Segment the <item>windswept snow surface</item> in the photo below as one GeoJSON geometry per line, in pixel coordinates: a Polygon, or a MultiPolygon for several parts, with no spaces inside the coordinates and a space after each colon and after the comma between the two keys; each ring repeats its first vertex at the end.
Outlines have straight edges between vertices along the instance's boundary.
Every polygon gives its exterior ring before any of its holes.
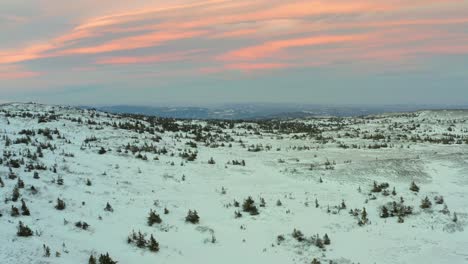
{"type": "Polygon", "coordinates": [[[178,121],[114,115],[95,111],[35,104],[8,104],[0,107],[0,176],[4,184],[0,189],[0,254],[0,263],[88,263],[89,257],[107,253],[118,263],[168,263],[173,264],[184,263],[310,263],[315,258],[322,263],[452,263],[468,263],[468,111],[428,111],[357,118],[328,118],[250,123],[227,121],[178,121]],[[126,242],[132,230],[154,236],[160,246],[159,252],[152,252],[126,242]],[[412,214],[403,217],[404,223],[398,223],[398,216],[381,218],[381,207],[386,205],[391,212],[393,200],[400,205],[402,196],[405,206],[412,206],[412,214]],[[251,195],[260,214],[254,216],[242,211],[242,204],[251,195]],[[11,206],[20,207],[23,198],[30,211],[30,216],[10,216],[11,206]],[[12,192],[19,179],[9,179],[11,172],[25,183],[16,202],[11,201],[12,192]],[[17,227],[20,220],[35,232],[31,237],[17,237],[17,227]],[[148,226],[147,217],[151,209],[161,216],[163,223],[148,226]],[[197,225],[185,222],[188,210],[196,210],[201,219],[197,225]],[[322,249],[315,245],[317,233],[322,238],[326,233],[332,241],[322,249]],[[194,161],[188,161],[179,155],[188,150],[198,153],[194,161]],[[371,192],[374,182],[390,184],[380,192],[371,192]],[[433,205],[428,209],[420,209],[421,201],[427,196],[433,205]],[[304,241],[299,241],[291,235],[295,228],[304,234],[304,241]],[[363,207],[367,213],[368,222],[358,226],[363,207]],[[58,197],[67,204],[64,210],[54,209],[58,197]],[[79,220],[89,224],[89,228],[84,230],[74,226],[79,220]],[[421,188],[418,193],[408,189],[413,181],[421,188]],[[45,257],[43,245],[50,247],[51,257],[45,257]],[[444,204],[436,204],[434,196],[443,196],[444,204]],[[245,161],[245,166],[232,164],[232,160],[245,161]],[[105,211],[106,202],[112,206],[113,212],[105,211]],[[39,165],[46,166],[45,170],[27,167],[39,165]],[[241,212],[243,217],[235,218],[235,211],[241,212]],[[240,203],[239,209],[234,206],[234,199],[240,203]],[[349,213],[357,208],[357,217],[349,213]],[[40,179],[32,178],[36,170],[40,179]],[[39,147],[44,157],[37,156],[39,147]],[[63,178],[63,185],[58,184],[58,178],[63,178]],[[265,206],[261,207],[261,198],[265,199],[265,206]],[[99,155],[102,146],[107,152],[99,155]],[[445,203],[449,212],[442,212],[445,203]],[[17,159],[20,167],[12,166],[17,159]],[[212,157],[216,164],[208,164],[212,157]],[[347,208],[340,208],[343,200],[347,208]],[[133,124],[131,128],[121,124],[133,124]],[[33,185],[37,192],[30,191],[33,185]],[[394,187],[397,195],[391,194],[394,187]]]}

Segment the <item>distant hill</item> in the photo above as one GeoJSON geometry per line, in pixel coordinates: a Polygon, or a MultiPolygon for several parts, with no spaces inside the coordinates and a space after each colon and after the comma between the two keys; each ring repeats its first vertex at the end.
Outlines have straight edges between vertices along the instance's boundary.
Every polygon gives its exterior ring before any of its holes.
{"type": "Polygon", "coordinates": [[[81,108],[93,108],[103,111],[113,113],[122,113],[139,114],[163,117],[185,119],[217,119],[240,120],[277,119],[305,118],[309,117],[326,116],[348,117],[397,112],[406,112],[430,109],[468,109],[466,105],[449,106],[441,105],[400,105],[364,106],[355,105],[345,106],[309,105],[275,104],[253,104],[232,104],[209,107],[182,107],[176,106],[172,107],[164,106],[146,106],[124,105],[94,107],[90,106],[81,106],[81,108]]]}

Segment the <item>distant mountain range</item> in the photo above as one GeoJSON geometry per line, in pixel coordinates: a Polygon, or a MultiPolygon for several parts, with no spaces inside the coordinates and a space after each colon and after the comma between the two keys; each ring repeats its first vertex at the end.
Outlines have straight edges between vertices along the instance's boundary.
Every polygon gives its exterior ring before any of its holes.
{"type": "Polygon", "coordinates": [[[355,105],[345,106],[307,105],[277,104],[229,104],[220,106],[206,107],[184,107],[176,106],[172,107],[164,106],[145,106],[123,105],[93,107],[91,106],[81,106],[81,108],[91,108],[112,113],[123,113],[138,114],[183,119],[217,119],[240,120],[279,119],[304,118],[310,117],[331,116],[343,117],[356,116],[362,116],[376,114],[396,112],[407,112],[430,109],[468,109],[468,105],[445,106],[447,105],[405,105],[361,106],[355,105]]]}

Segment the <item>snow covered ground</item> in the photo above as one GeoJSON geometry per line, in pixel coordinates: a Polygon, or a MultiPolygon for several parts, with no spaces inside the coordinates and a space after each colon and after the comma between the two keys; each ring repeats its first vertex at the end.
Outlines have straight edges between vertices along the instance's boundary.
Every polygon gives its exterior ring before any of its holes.
{"type": "Polygon", "coordinates": [[[7,104],[0,107],[0,144],[1,152],[0,179],[0,198],[5,201],[0,207],[0,263],[87,263],[90,257],[107,253],[119,263],[310,263],[314,260],[325,263],[468,263],[468,111],[427,111],[356,118],[328,118],[248,123],[229,121],[176,121],[163,119],[114,115],[88,110],[33,104],[7,104]],[[146,247],[140,248],[126,240],[133,231],[153,235],[159,244],[159,252],[152,252],[146,247]],[[259,214],[253,215],[243,210],[243,203],[250,195],[259,214]],[[17,235],[19,220],[33,231],[33,236],[21,237],[17,235]],[[148,225],[147,220],[150,210],[155,210],[162,220],[160,224],[148,225]],[[188,210],[196,210],[200,218],[197,224],[186,222],[188,210]],[[19,188],[19,198],[12,202],[13,190],[19,184],[18,177],[24,182],[24,188],[19,188]],[[67,204],[64,210],[56,210],[57,197],[67,204]],[[30,215],[21,215],[22,198],[29,209],[30,215]],[[431,204],[430,208],[421,208],[421,202],[427,196],[431,204]],[[392,208],[411,208],[412,213],[404,214],[392,208]],[[76,222],[86,222],[90,226],[85,230],[76,226],[76,222]],[[11,216],[12,206],[19,208],[20,216],[11,216]],[[389,209],[389,217],[382,217],[382,205],[389,209]],[[420,188],[418,193],[409,189],[413,181],[420,188]],[[330,244],[321,246],[325,233],[330,239],[330,244]],[[193,161],[181,154],[198,153],[193,161]],[[50,248],[50,257],[45,256],[44,246],[50,248]],[[111,211],[104,210],[107,203],[113,207],[111,211]],[[436,202],[435,196],[443,196],[443,201],[436,202]],[[235,211],[243,215],[236,218],[235,211]],[[33,177],[37,171],[39,179],[33,177]]]}

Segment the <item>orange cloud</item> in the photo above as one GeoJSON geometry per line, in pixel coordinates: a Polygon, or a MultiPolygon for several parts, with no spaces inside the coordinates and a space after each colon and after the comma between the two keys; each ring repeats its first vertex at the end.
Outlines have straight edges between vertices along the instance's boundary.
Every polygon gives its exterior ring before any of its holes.
{"type": "Polygon", "coordinates": [[[94,46],[72,49],[65,50],[58,53],[58,54],[63,55],[90,54],[105,53],[115,51],[127,50],[143,48],[155,46],[160,45],[166,42],[171,41],[190,38],[201,35],[206,34],[206,31],[189,31],[185,32],[155,32],[147,34],[118,39],[102,44],[94,46]]]}
{"type": "Polygon", "coordinates": [[[35,77],[40,75],[42,74],[38,72],[28,71],[18,66],[14,65],[12,66],[4,66],[0,67],[0,80],[7,80],[22,79],[35,77]]]}
{"type": "Polygon", "coordinates": [[[245,48],[229,52],[219,57],[220,60],[253,60],[270,56],[284,49],[297,47],[322,45],[329,44],[349,42],[354,41],[363,40],[368,37],[365,35],[329,35],[327,36],[321,36],[305,38],[289,39],[285,40],[273,41],[267,42],[260,45],[245,48]]]}
{"type": "Polygon", "coordinates": [[[136,56],[116,57],[112,57],[102,58],[97,60],[96,64],[108,64],[113,65],[134,64],[143,64],[148,63],[165,62],[169,62],[187,60],[192,58],[192,56],[202,51],[203,50],[192,50],[190,51],[178,52],[149,56],[136,56]]]}

